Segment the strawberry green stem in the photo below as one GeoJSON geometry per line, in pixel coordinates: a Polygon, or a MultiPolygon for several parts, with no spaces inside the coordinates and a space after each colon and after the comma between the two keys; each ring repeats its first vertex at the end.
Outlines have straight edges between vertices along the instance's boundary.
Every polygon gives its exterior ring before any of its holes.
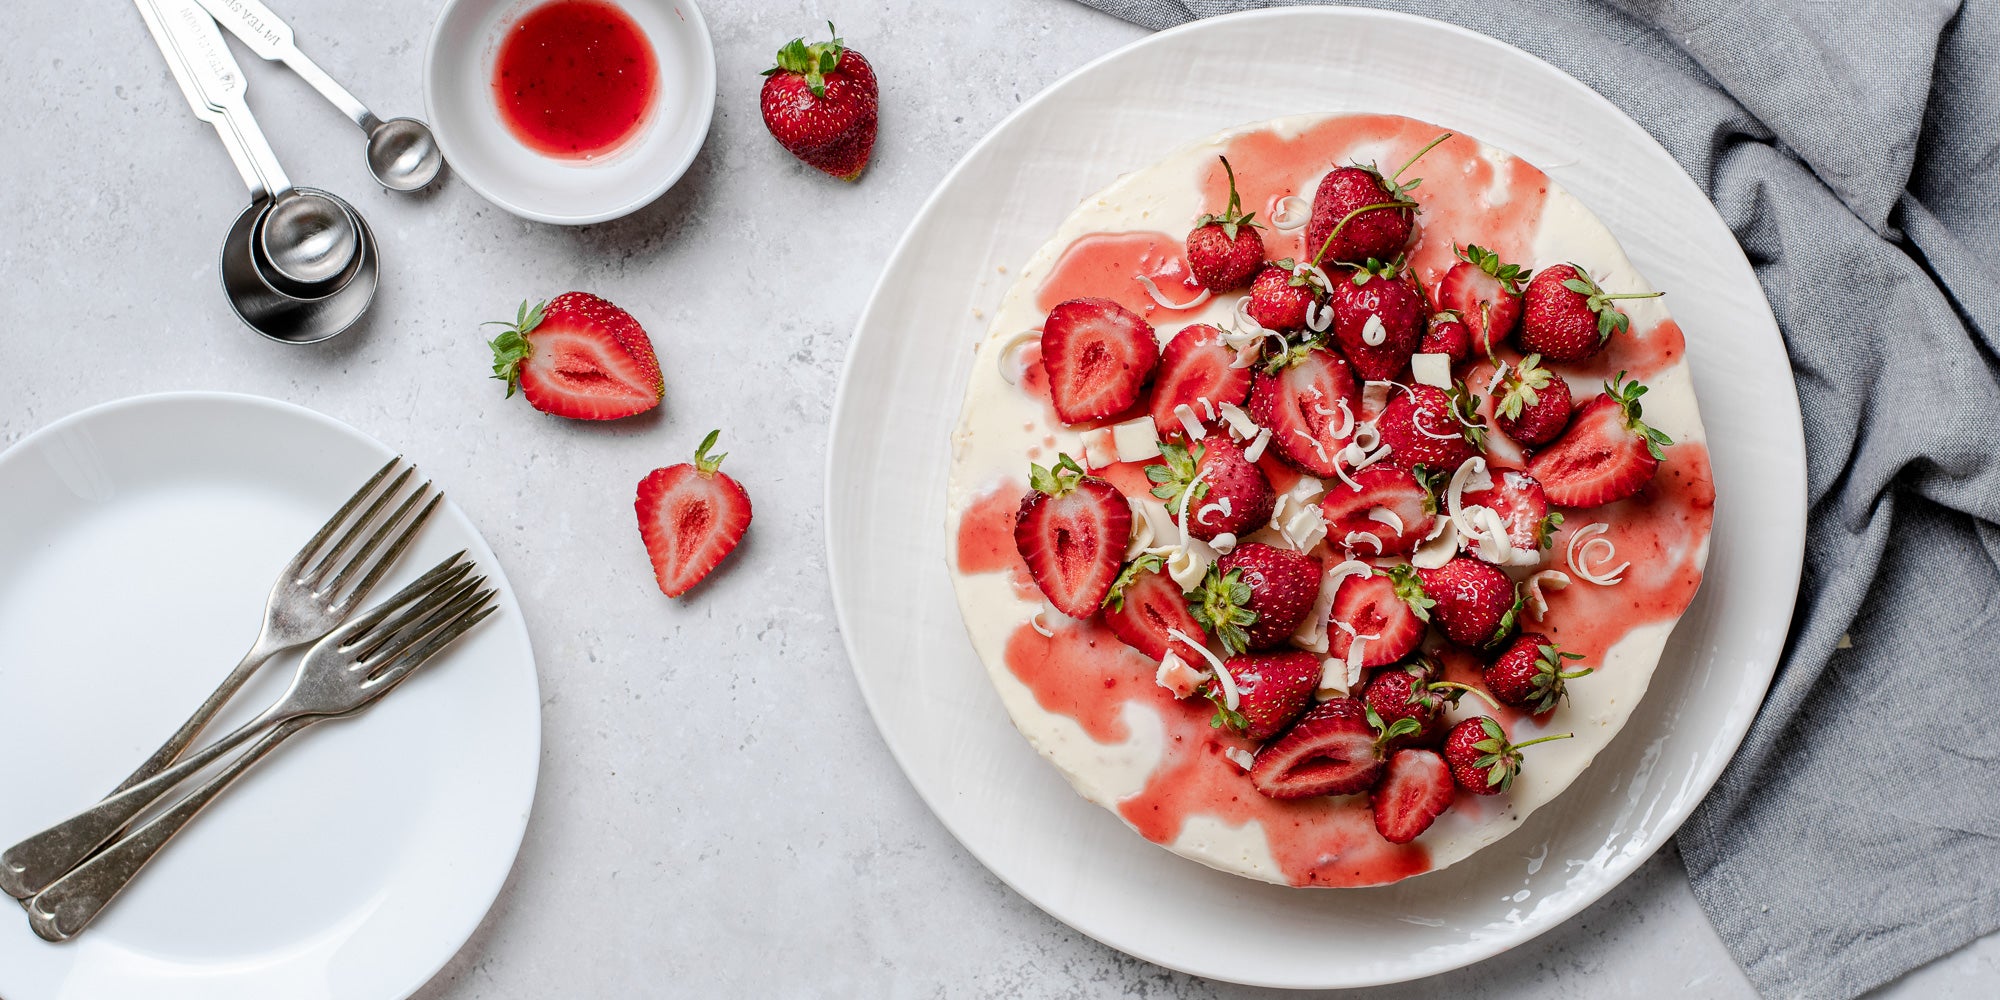
{"type": "Polygon", "coordinates": [[[727,453],[709,456],[708,451],[718,442],[720,428],[711,430],[698,447],[695,456],[695,465],[697,473],[705,477],[712,477],[718,470],[727,453]]]}
{"type": "Polygon", "coordinates": [[[1441,143],[1453,137],[1454,133],[1448,132],[1441,134],[1423,147],[1401,166],[1390,178],[1392,183],[1400,179],[1401,174],[1412,166],[1422,157],[1441,143]]]}
{"type": "Polygon", "coordinates": [[[1474,687],[1457,682],[1445,681],[1435,681],[1426,686],[1431,689],[1454,689],[1473,694],[1497,711],[1500,707],[1496,700],[1489,694],[1474,687]]]}
{"type": "Polygon", "coordinates": [[[1359,207],[1346,214],[1335,226],[1310,262],[1310,266],[1317,266],[1345,226],[1359,215],[1369,211],[1386,208],[1397,209],[1407,209],[1415,203],[1408,201],[1391,201],[1371,204],[1359,207]]]}
{"type": "Polygon", "coordinates": [[[1572,738],[1575,733],[1566,733],[1562,734],[1555,734],[1538,738],[1512,745],[1516,751],[1533,745],[1563,739],[1572,738]]]}

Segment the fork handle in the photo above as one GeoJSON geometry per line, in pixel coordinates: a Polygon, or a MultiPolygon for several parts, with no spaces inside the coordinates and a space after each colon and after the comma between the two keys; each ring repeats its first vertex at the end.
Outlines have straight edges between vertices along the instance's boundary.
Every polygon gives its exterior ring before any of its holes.
{"type": "Polygon", "coordinates": [[[157,775],[178,760],[256,672],[280,650],[267,648],[261,640],[247,652],[239,663],[170,738],[111,792],[115,796],[157,775]]]}
{"type": "Polygon", "coordinates": [[[90,856],[101,845],[113,839],[127,825],[177,785],[259,734],[293,716],[267,713],[149,779],[110,796],[95,805],[24,840],[0,854],[0,891],[21,900],[31,897],[90,856]]]}
{"type": "Polygon", "coordinates": [[[26,903],[30,924],[37,935],[51,942],[66,941],[82,931],[195,816],[268,753],[295,734],[326,717],[309,716],[292,719],[270,731],[225,768],[159,816],[152,819],[49,885],[26,903]]]}

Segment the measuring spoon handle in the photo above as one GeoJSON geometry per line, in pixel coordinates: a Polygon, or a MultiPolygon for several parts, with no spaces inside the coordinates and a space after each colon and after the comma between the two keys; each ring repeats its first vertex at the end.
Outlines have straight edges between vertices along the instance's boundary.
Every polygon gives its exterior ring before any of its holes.
{"type": "Polygon", "coordinates": [[[213,18],[193,0],[134,0],[198,118],[213,124],[249,187],[253,201],[291,191],[292,185],[247,107],[247,83],[213,18]]]}
{"type": "Polygon", "coordinates": [[[371,130],[380,122],[362,102],[324,71],[298,48],[294,32],[289,24],[257,0],[196,0],[202,7],[260,58],[284,63],[365,131],[371,130]]]}

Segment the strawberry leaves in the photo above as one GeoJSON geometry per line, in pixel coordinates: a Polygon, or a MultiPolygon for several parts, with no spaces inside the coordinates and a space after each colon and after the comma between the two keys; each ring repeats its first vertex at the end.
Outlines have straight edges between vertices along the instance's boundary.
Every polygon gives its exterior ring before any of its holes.
{"type": "Polygon", "coordinates": [[[1163,464],[1149,464],[1144,468],[1148,481],[1157,484],[1150,490],[1153,496],[1168,503],[1170,511],[1178,513],[1187,506],[1200,502],[1208,493],[1209,483],[1197,482],[1199,462],[1203,453],[1203,446],[1197,445],[1192,449],[1171,441],[1161,441],[1160,448],[1163,464]],[[1191,487],[1194,492],[1184,500],[1180,499],[1191,487]]]}
{"type": "Polygon", "coordinates": [[[1472,264],[1499,282],[1505,291],[1517,297],[1521,295],[1523,284],[1531,278],[1532,271],[1519,265],[1504,263],[1495,252],[1474,244],[1461,247],[1454,243],[1453,252],[1459,259],[1472,264]]]}
{"type": "Polygon", "coordinates": [[[1195,225],[1197,229],[1210,225],[1220,225],[1227,240],[1235,240],[1241,226],[1263,228],[1253,221],[1255,213],[1242,213],[1240,199],[1232,168],[1225,157],[1218,156],[1225,170],[1228,180],[1228,207],[1222,215],[1204,214],[1196,220],[1195,225]]]}
{"type": "Polygon", "coordinates": [[[1649,389],[1636,379],[1621,385],[1627,373],[1621,370],[1611,381],[1604,384],[1605,392],[1622,409],[1626,426],[1643,440],[1649,453],[1656,460],[1664,460],[1663,449],[1674,443],[1670,436],[1644,423],[1641,418],[1643,412],[1640,399],[1649,389]]]}
{"type": "Polygon", "coordinates": [[[1143,574],[1160,571],[1165,563],[1164,557],[1156,553],[1143,553],[1126,565],[1119,575],[1114,581],[1101,606],[1112,611],[1122,611],[1124,604],[1124,591],[1138,580],[1143,574]]]}
{"type": "Polygon", "coordinates": [[[843,39],[839,37],[832,22],[828,21],[827,26],[832,37],[830,41],[806,44],[802,37],[793,39],[780,49],[776,57],[776,65],[760,74],[767,77],[783,72],[804,74],[808,87],[815,97],[824,97],[826,92],[825,75],[835,70],[845,49],[843,39]]]}
{"type": "Polygon", "coordinates": [[[482,326],[501,326],[507,328],[488,344],[494,355],[493,378],[503,381],[507,387],[506,398],[511,398],[518,387],[520,368],[532,354],[532,347],[526,336],[542,324],[548,302],[544,301],[531,305],[525,300],[521,303],[514,321],[486,321],[482,326]]]}
{"type": "Polygon", "coordinates": [[[1508,376],[1505,382],[1507,389],[1500,400],[1497,408],[1500,415],[1510,420],[1517,420],[1527,408],[1539,402],[1539,391],[1548,388],[1554,375],[1550,370],[1540,365],[1541,354],[1529,354],[1508,376]]]}
{"type": "Polygon", "coordinates": [[[1629,328],[1629,318],[1620,310],[1610,305],[1613,300],[1651,298],[1662,296],[1664,292],[1608,294],[1593,281],[1581,266],[1572,263],[1568,266],[1574,270],[1576,276],[1563,281],[1561,286],[1572,292],[1585,296],[1587,308],[1597,315],[1599,340],[1600,344],[1608,340],[1614,332],[1626,332],[1629,328]]]}
{"type": "Polygon", "coordinates": [[[1387,576],[1393,583],[1396,596],[1407,604],[1420,621],[1430,622],[1430,610],[1437,602],[1427,595],[1414,567],[1406,563],[1394,566],[1386,571],[1377,568],[1376,574],[1387,576]]]}
{"type": "Polygon", "coordinates": [[[1241,569],[1223,574],[1218,567],[1211,566],[1197,594],[1189,603],[1190,612],[1203,628],[1215,635],[1230,654],[1241,654],[1247,650],[1249,639],[1247,628],[1258,620],[1256,612],[1248,607],[1253,598],[1252,588],[1242,581],[1241,569]]]}
{"type": "Polygon", "coordinates": [[[1084,470],[1067,453],[1059,453],[1059,458],[1052,468],[1045,468],[1039,465],[1031,464],[1030,486],[1036,491],[1052,497],[1061,497],[1074,488],[1085,476],[1084,470]]]}

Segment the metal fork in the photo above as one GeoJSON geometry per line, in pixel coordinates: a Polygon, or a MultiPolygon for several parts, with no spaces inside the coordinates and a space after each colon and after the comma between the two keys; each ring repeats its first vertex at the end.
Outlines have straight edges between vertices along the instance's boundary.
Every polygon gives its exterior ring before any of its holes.
{"type": "Polygon", "coordinates": [[[310,652],[294,690],[323,708],[341,707],[339,711],[301,715],[280,722],[227,767],[163,813],[150,820],[60,878],[25,903],[33,930],[47,941],[61,942],[79,934],[195,816],[263,757],[302,730],[329,719],[350,717],[364,711],[435,655],[496,610],[490,602],[496,591],[481,588],[484,576],[461,581],[469,563],[431,585],[430,592],[392,620],[384,621],[408,591],[326,638],[310,652]]]}
{"type": "MultiPolygon", "coordinates": [[[[401,492],[416,471],[409,465],[377,492],[392,472],[405,464],[399,455],[379,469],[319,530],[281,571],[269,594],[260,631],[248,653],[185,723],[113,792],[122,792],[156,775],[179,758],[257,670],[278,653],[321,638],[347,618],[392,567],[443,498],[427,480],[415,488],[371,533],[366,530],[401,492]],[[365,503],[365,510],[350,518],[365,503]]],[[[0,888],[21,899],[26,897],[6,884],[4,866],[0,864],[0,888]]]]}
{"type": "Polygon", "coordinates": [[[0,859],[0,879],[17,899],[33,897],[80,863],[175,786],[260,733],[295,720],[340,714],[368,704],[386,690],[384,678],[398,678],[422,660],[398,661],[395,655],[419,648],[426,657],[441,647],[416,645],[492,593],[478,590],[485,577],[466,578],[473,567],[460,551],[375,608],[332,631],[306,654],[287,692],[259,717],[157,774],[11,847],[0,859]]]}

